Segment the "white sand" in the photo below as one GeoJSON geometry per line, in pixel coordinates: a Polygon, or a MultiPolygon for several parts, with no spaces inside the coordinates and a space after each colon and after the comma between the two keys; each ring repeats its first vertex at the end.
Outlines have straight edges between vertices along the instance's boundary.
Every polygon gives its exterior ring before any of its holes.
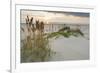
{"type": "Polygon", "coordinates": [[[52,50],[56,52],[56,54],[52,56],[53,57],[49,60],[53,61],[57,61],[70,60],[84,60],[89,59],[89,40],[82,38],[84,37],[80,37],[76,38],[78,37],[74,37],[66,38],[62,37],[56,40],[52,39],[51,42],[51,44],[52,50]]]}

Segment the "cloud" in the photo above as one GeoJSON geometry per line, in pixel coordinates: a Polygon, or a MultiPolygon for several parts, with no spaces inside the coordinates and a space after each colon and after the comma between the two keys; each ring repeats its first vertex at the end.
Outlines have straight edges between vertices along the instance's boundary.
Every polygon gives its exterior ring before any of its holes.
{"type": "Polygon", "coordinates": [[[28,14],[30,18],[31,17],[33,17],[36,21],[38,19],[45,22],[54,23],[64,23],[67,24],[65,23],[70,24],[89,24],[89,13],[85,13],[73,12],[54,12],[48,11],[50,12],[46,11],[30,11],[26,10],[28,11],[22,10],[21,13],[21,22],[24,23],[25,23],[25,19],[28,14]]]}

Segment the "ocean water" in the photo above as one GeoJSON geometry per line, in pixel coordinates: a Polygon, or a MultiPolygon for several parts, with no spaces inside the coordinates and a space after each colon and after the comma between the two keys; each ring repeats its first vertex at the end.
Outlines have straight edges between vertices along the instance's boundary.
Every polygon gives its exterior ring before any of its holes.
{"type": "MultiPolygon", "coordinates": [[[[57,25],[57,24],[55,25],[45,25],[44,28],[44,32],[47,33],[55,32],[59,30],[61,28],[66,26],[70,26],[71,29],[74,29],[78,28],[84,33],[84,37],[80,36],[78,37],[74,37],[72,36],[68,38],[61,37],[57,39],[52,38],[52,39],[49,40],[50,45],[51,49],[55,52],[55,56],[54,54],[49,60],[50,61],[57,61],[72,60],[88,60],[89,58],[89,48],[90,50],[89,45],[89,25],[59,25],[61,24],[57,25]]],[[[25,31],[24,33],[21,29],[21,40],[24,40],[29,33],[28,34],[27,30],[23,30],[25,31]]],[[[26,29],[26,25],[25,24],[21,24],[21,28],[26,29]]]]}

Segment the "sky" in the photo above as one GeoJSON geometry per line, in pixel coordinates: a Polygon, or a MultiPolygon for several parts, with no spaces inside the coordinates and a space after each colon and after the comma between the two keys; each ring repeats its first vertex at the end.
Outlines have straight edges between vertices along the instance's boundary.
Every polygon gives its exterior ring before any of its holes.
{"type": "Polygon", "coordinates": [[[90,18],[89,13],[77,12],[64,12],[58,11],[60,12],[54,11],[39,11],[25,10],[21,10],[21,23],[25,23],[25,19],[27,16],[28,14],[29,18],[33,17],[34,22],[33,20],[34,23],[36,19],[37,20],[43,21],[48,24],[54,23],[55,24],[84,24],[82,25],[87,24],[89,24],[89,16],[90,18]]]}

